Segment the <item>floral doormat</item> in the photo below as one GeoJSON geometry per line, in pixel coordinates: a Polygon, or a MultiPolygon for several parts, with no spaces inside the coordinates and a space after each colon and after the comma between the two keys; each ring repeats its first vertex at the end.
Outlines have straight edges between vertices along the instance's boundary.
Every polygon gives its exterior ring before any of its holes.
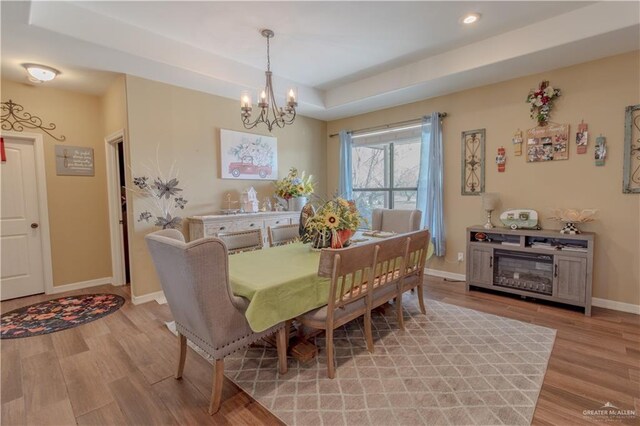
{"type": "Polygon", "coordinates": [[[1,318],[0,335],[1,339],[9,339],[27,337],[51,333],[75,327],[95,320],[117,311],[126,302],[123,297],[113,294],[90,294],[60,298],[27,306],[2,314],[1,318]]]}

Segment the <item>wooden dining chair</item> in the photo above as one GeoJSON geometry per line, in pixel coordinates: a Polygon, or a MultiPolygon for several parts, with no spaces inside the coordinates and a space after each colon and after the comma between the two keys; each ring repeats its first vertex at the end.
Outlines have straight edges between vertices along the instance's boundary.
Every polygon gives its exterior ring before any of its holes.
{"type": "Polygon", "coordinates": [[[284,322],[258,333],[252,331],[245,316],[247,300],[233,295],[229,282],[227,249],[223,241],[217,238],[205,238],[186,243],[181,232],[172,228],[150,233],[145,238],[176,326],[179,351],[176,380],[182,377],[187,351],[187,339],[215,359],[212,393],[208,412],[212,415],[219,410],[221,401],[224,367],[224,358],[231,353],[248,346],[273,333],[277,333],[276,339],[280,374],[287,373],[286,349],[287,343],[284,322]]]}
{"type": "Polygon", "coordinates": [[[407,272],[405,266],[407,249],[409,240],[406,234],[405,234],[381,240],[377,242],[378,248],[377,261],[374,271],[373,286],[373,290],[370,295],[371,301],[371,309],[377,308],[394,299],[396,299],[395,307],[398,321],[400,328],[404,330],[403,316],[402,311],[402,304],[397,300],[398,294],[402,294],[403,290],[403,280],[407,272]]]}
{"type": "Polygon", "coordinates": [[[330,291],[327,305],[304,314],[297,318],[301,325],[316,329],[325,330],[326,338],[327,364],[327,374],[329,378],[335,378],[334,349],[333,337],[335,329],[359,317],[364,315],[364,326],[368,351],[373,351],[373,342],[371,326],[371,312],[366,299],[371,287],[367,284],[373,280],[373,268],[376,262],[378,246],[371,244],[358,246],[354,246],[344,249],[325,249],[321,252],[318,275],[330,278],[330,291]]]}
{"type": "Polygon", "coordinates": [[[300,239],[299,232],[299,224],[290,224],[288,225],[281,225],[270,227],[268,227],[268,236],[269,246],[271,247],[283,245],[298,241],[300,239]]]}
{"type": "Polygon", "coordinates": [[[404,235],[408,238],[407,249],[405,255],[405,273],[402,281],[402,285],[398,294],[398,302],[401,304],[403,293],[410,290],[417,289],[419,304],[421,312],[426,315],[424,300],[424,293],[423,289],[424,273],[430,241],[431,239],[429,230],[424,229],[404,235]]]}
{"type": "Polygon", "coordinates": [[[263,248],[263,243],[262,230],[258,228],[254,229],[241,231],[221,233],[218,234],[218,238],[225,242],[229,255],[247,251],[259,250],[263,248]]]}

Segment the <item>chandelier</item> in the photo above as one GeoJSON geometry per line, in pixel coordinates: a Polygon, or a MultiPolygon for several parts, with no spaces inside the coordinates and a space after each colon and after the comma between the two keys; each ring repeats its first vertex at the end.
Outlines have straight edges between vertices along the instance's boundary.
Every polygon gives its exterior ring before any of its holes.
{"type": "Polygon", "coordinates": [[[280,128],[293,123],[296,116],[296,111],[295,109],[297,105],[295,88],[291,88],[288,92],[286,98],[286,105],[284,108],[278,107],[274,95],[272,83],[272,73],[270,69],[270,45],[269,40],[274,36],[274,32],[269,29],[263,29],[260,34],[267,39],[267,59],[266,84],[260,95],[258,103],[259,113],[252,122],[250,119],[252,115],[252,101],[250,91],[243,91],[241,95],[241,116],[243,124],[246,129],[250,129],[255,127],[261,123],[265,123],[270,133],[275,126],[280,128]]]}

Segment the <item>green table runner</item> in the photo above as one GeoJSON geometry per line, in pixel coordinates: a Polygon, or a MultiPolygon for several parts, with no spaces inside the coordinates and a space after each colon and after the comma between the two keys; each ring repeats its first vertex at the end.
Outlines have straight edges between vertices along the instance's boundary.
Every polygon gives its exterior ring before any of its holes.
{"type": "Polygon", "coordinates": [[[310,250],[309,246],[301,243],[295,243],[272,248],[236,254],[229,257],[229,270],[231,286],[234,294],[247,298],[250,302],[245,314],[251,328],[256,332],[261,332],[279,323],[296,317],[304,313],[327,304],[330,288],[330,279],[317,276],[320,253],[310,250]]]}

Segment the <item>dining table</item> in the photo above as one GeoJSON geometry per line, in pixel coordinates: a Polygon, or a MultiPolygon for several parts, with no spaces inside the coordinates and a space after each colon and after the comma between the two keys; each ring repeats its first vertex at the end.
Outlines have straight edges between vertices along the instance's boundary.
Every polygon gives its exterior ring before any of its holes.
{"type": "MultiPolygon", "coordinates": [[[[296,242],[290,244],[236,254],[229,256],[229,280],[233,293],[249,301],[245,314],[252,331],[261,332],[279,323],[291,320],[307,312],[327,304],[330,290],[330,278],[317,276],[321,251],[310,248],[310,244],[296,242]]],[[[386,235],[373,237],[357,232],[352,239],[354,244],[367,244],[377,242],[386,235]]],[[[433,245],[429,245],[428,258],[433,252],[433,245]]]]}

